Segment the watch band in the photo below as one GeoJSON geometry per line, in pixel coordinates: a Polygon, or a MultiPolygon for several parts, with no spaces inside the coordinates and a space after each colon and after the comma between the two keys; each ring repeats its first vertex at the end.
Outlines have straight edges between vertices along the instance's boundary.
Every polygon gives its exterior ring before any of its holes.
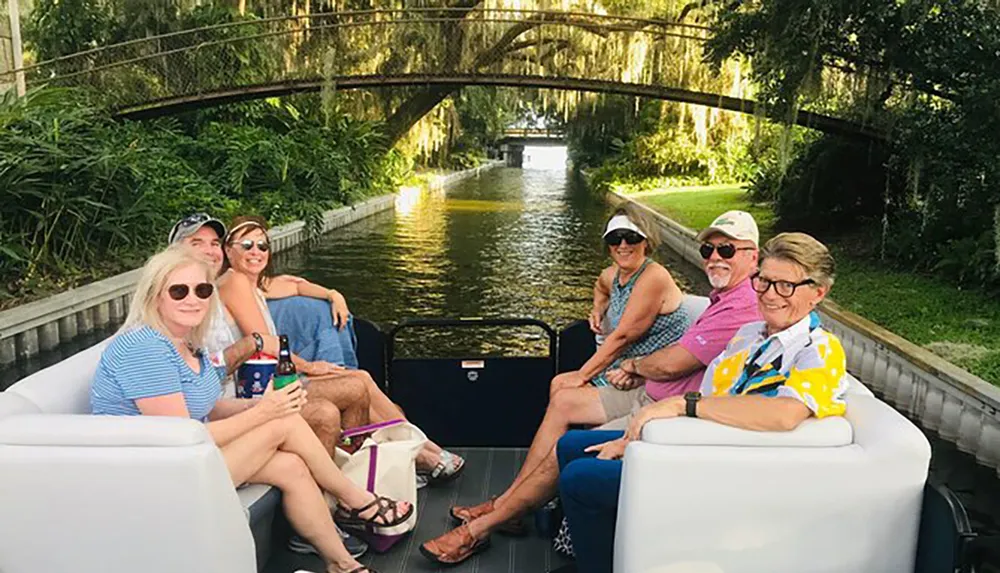
{"type": "Polygon", "coordinates": [[[701,392],[689,392],[684,395],[686,410],[686,417],[697,418],[697,404],[701,397],[701,392]]]}
{"type": "Polygon", "coordinates": [[[254,331],[251,335],[254,339],[255,343],[256,352],[262,352],[264,345],[264,341],[261,335],[254,331]]]}

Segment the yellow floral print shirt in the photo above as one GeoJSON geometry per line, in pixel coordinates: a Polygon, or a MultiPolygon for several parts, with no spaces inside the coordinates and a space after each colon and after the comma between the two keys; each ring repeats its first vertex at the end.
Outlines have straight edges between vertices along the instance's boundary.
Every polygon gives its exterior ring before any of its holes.
{"type": "Polygon", "coordinates": [[[804,403],[817,418],[844,414],[847,408],[844,398],[848,385],[845,354],[839,339],[822,328],[818,314],[814,312],[792,326],[771,336],[767,336],[764,321],[751,323],[742,327],[730,341],[724,351],[710,363],[706,370],[701,389],[702,395],[755,395],[792,397],[804,403]]]}

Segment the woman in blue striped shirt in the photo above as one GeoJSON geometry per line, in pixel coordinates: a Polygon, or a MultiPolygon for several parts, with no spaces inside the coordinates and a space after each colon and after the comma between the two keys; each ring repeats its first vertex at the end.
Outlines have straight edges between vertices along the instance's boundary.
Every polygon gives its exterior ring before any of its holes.
{"type": "Polygon", "coordinates": [[[92,385],[91,400],[95,415],[153,415],[187,417],[203,421],[221,451],[235,485],[254,482],[273,485],[283,491],[287,515],[294,528],[317,548],[327,564],[327,573],[374,573],[349,556],[335,528],[323,494],[324,489],[340,501],[335,517],[345,525],[393,526],[403,522],[412,514],[413,506],[364,491],[343,476],[320,441],[299,414],[306,401],[306,390],[297,383],[276,391],[270,388],[260,401],[222,399],[221,383],[226,371],[212,364],[200,349],[218,298],[213,289],[211,269],[190,249],[180,244],[152,257],[144,267],[124,326],[103,353],[92,385]]]}

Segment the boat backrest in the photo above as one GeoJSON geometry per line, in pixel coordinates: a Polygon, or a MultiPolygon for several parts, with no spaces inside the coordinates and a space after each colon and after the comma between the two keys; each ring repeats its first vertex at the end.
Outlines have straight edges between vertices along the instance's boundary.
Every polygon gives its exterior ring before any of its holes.
{"type": "Polygon", "coordinates": [[[691,316],[691,321],[697,320],[709,305],[710,301],[708,297],[688,294],[686,294],[682,303],[682,308],[686,309],[691,316]]]}
{"type": "Polygon", "coordinates": [[[47,368],[39,371],[19,381],[0,394],[0,418],[17,414],[44,413],[49,414],[91,414],[90,399],[90,386],[101,355],[109,340],[105,340],[47,368]]]}

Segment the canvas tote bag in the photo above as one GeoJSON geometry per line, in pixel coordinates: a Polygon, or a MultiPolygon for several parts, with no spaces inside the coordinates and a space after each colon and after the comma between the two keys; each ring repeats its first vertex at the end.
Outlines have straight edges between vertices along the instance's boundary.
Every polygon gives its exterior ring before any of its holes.
{"type": "Polygon", "coordinates": [[[388,550],[405,534],[415,527],[417,520],[416,456],[427,442],[427,437],[419,428],[402,419],[398,419],[345,430],[342,437],[354,440],[363,439],[362,443],[353,454],[336,448],[334,461],[351,481],[363,489],[399,501],[406,501],[415,507],[413,513],[404,523],[391,527],[378,527],[370,526],[364,531],[358,531],[359,535],[366,539],[374,550],[381,552],[388,550]]]}

